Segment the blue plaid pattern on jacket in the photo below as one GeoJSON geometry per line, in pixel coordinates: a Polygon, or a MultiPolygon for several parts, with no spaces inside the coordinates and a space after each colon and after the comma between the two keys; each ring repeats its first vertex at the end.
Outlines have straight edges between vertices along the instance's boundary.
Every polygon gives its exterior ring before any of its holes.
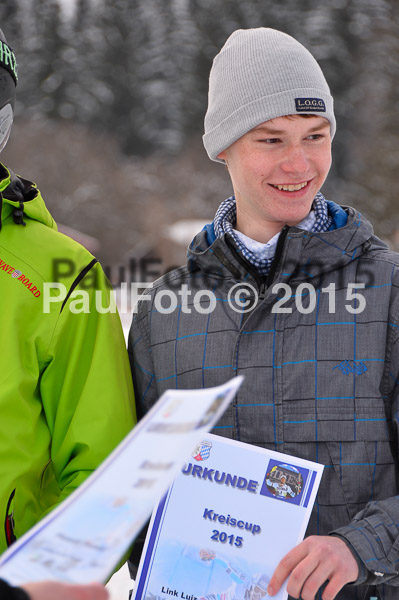
{"type": "MultiPolygon", "coordinates": [[[[346,225],[321,233],[307,232],[295,227],[289,227],[277,263],[272,270],[272,281],[261,278],[237,251],[231,238],[210,236],[206,229],[197,235],[189,248],[187,265],[161,278],[146,293],[149,297],[140,301],[133,321],[129,344],[139,414],[144,414],[166,388],[202,388],[220,384],[238,373],[246,376],[234,402],[213,431],[217,434],[319,462],[326,467],[306,535],[334,533],[343,537],[357,555],[362,567],[357,585],[345,586],[337,598],[348,600],[376,598],[391,600],[398,597],[399,573],[399,502],[397,484],[399,388],[399,257],[374,235],[370,224],[355,210],[346,207],[346,225]],[[227,301],[230,288],[237,284],[251,284],[259,296],[249,312],[233,310],[227,301]],[[178,291],[184,283],[190,292],[187,307],[181,303],[168,315],[156,309],[156,297],[165,290],[178,291]],[[205,289],[216,294],[216,308],[208,314],[200,312],[210,301],[195,293],[205,289]],[[284,296],[280,307],[291,310],[276,313],[277,298],[284,296]],[[288,290],[275,284],[288,284],[288,290]],[[353,284],[365,284],[358,290],[353,284]]],[[[329,203],[331,213],[343,214],[339,206],[329,203]]]]}

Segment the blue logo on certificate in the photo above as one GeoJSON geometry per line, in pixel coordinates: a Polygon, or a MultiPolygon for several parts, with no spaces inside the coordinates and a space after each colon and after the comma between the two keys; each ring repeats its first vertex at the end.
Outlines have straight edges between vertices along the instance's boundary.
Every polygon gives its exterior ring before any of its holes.
{"type": "Polygon", "coordinates": [[[208,459],[210,455],[212,444],[210,441],[202,441],[194,450],[192,453],[192,456],[195,460],[199,461],[203,461],[208,459]]]}
{"type": "Polygon", "coordinates": [[[311,477],[309,477],[309,470],[304,468],[285,463],[280,463],[274,459],[270,459],[260,492],[261,495],[298,505],[306,508],[308,504],[315,476],[315,472],[311,472],[311,477]]]}

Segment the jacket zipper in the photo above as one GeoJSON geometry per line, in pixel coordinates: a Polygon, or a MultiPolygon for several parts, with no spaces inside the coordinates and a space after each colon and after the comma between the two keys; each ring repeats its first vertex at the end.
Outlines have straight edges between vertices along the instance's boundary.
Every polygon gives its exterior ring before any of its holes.
{"type": "Polygon", "coordinates": [[[247,259],[244,258],[237,250],[237,249],[227,235],[225,238],[227,246],[232,250],[236,252],[236,257],[237,259],[253,277],[257,284],[259,293],[259,299],[263,299],[268,288],[272,284],[279,264],[282,256],[285,242],[290,228],[288,225],[284,225],[282,229],[277,243],[275,255],[271,265],[270,271],[266,278],[260,276],[256,270],[247,259]]]}
{"type": "MultiPolygon", "coordinates": [[[[226,234],[225,238],[226,244],[232,251],[236,253],[235,257],[240,263],[251,275],[256,282],[259,289],[260,289],[264,282],[262,277],[258,273],[248,260],[243,257],[237,249],[237,248],[228,236],[226,234]]],[[[236,278],[238,279],[239,273],[236,278]]]]}
{"type": "MultiPolygon", "coordinates": [[[[279,264],[282,256],[285,242],[290,228],[287,224],[282,229],[277,243],[275,255],[271,265],[269,274],[265,277],[261,277],[256,270],[247,259],[246,259],[238,252],[236,247],[228,236],[225,237],[226,245],[232,250],[236,252],[236,258],[252,276],[258,287],[258,302],[264,300],[268,287],[272,284],[279,264]]],[[[256,307],[255,305],[250,312],[244,313],[241,327],[245,323],[248,317],[256,307]]]]}
{"type": "Polygon", "coordinates": [[[277,243],[275,255],[268,275],[267,274],[266,280],[264,284],[265,290],[273,283],[276,272],[281,259],[284,247],[285,241],[287,237],[289,229],[289,226],[285,225],[282,229],[277,243]]]}

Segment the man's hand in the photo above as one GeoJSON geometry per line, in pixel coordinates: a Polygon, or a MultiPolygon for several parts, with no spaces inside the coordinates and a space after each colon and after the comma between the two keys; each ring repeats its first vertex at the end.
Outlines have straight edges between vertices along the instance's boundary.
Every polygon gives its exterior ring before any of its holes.
{"type": "Polygon", "coordinates": [[[44,582],[32,583],[21,586],[29,596],[31,600],[106,600],[108,597],[108,593],[103,586],[99,584],[79,585],[70,585],[49,581],[44,582]]]}
{"type": "Polygon", "coordinates": [[[358,576],[358,564],[344,541],[337,537],[323,536],[310,536],[292,550],[281,560],[274,573],[268,587],[268,593],[272,596],[278,592],[284,582],[288,577],[287,591],[291,596],[305,600],[314,600],[316,593],[325,582],[329,582],[322,595],[323,600],[333,600],[344,585],[356,580],[358,576]]]}

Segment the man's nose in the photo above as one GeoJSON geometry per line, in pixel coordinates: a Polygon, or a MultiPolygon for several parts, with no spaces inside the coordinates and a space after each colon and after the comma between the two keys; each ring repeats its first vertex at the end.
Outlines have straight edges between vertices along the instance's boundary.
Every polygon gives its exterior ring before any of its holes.
{"type": "Polygon", "coordinates": [[[307,173],[309,169],[309,159],[305,149],[299,146],[293,146],[287,150],[287,153],[281,165],[282,169],[287,173],[298,174],[298,175],[307,173]]]}

